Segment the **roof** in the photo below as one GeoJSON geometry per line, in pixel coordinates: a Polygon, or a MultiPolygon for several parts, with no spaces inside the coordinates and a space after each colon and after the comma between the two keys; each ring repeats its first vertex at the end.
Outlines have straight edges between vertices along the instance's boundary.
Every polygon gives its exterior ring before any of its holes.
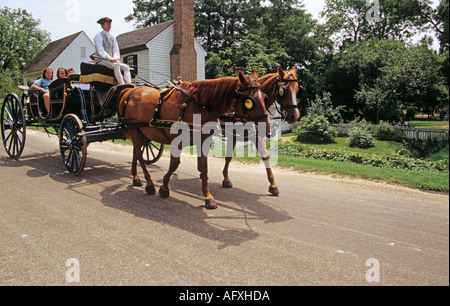
{"type": "Polygon", "coordinates": [[[81,31],[74,34],[58,40],[50,43],[22,70],[22,73],[41,71],[45,68],[50,66],[63,51],[84,31],[81,31]]]}
{"type": "Polygon", "coordinates": [[[124,54],[139,51],[148,49],[147,44],[175,22],[172,20],[155,25],[119,35],[116,38],[120,47],[120,52],[124,54]]]}

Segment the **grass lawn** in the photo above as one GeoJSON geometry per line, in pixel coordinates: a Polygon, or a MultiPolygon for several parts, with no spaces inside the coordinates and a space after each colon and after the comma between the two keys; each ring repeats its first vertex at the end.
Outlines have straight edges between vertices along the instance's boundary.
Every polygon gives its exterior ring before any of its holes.
{"type": "MultiPolygon", "coordinates": [[[[348,162],[343,162],[323,160],[319,160],[302,157],[282,156],[278,156],[278,166],[291,169],[302,172],[314,172],[356,178],[378,181],[383,181],[391,184],[404,186],[416,189],[431,191],[435,191],[449,193],[449,172],[442,173],[423,171],[406,170],[376,167],[348,162]]],[[[242,161],[262,162],[258,156],[251,158],[236,158],[242,161]]]]}
{"type": "MultiPolygon", "coordinates": [[[[335,138],[335,143],[327,144],[309,144],[307,145],[316,148],[330,149],[337,150],[341,150],[353,152],[372,154],[377,154],[379,155],[389,153],[397,152],[401,149],[402,145],[401,143],[390,141],[375,141],[375,147],[365,149],[348,147],[347,142],[347,138],[343,138],[337,137],[339,138],[335,138]]],[[[293,143],[301,144],[298,140],[293,140],[293,143]]]]}
{"type": "Polygon", "coordinates": [[[440,129],[449,129],[449,121],[428,120],[427,120],[414,120],[409,122],[412,128],[419,128],[440,129]]]}

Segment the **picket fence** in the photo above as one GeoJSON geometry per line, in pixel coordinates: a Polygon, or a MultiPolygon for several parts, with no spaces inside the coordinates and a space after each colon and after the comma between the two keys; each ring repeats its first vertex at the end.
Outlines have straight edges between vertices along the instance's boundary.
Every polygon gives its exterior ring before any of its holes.
{"type": "Polygon", "coordinates": [[[449,140],[449,130],[447,129],[426,129],[412,128],[398,127],[398,129],[402,131],[405,138],[408,139],[424,140],[431,139],[444,139],[449,140]]]}
{"type": "MultiPolygon", "coordinates": [[[[405,139],[415,139],[419,140],[436,139],[440,139],[438,140],[444,139],[449,140],[449,129],[432,129],[422,128],[400,127],[394,127],[402,132],[405,139]]],[[[332,124],[333,128],[342,129],[349,133],[350,129],[355,125],[347,124],[332,124]]]]}

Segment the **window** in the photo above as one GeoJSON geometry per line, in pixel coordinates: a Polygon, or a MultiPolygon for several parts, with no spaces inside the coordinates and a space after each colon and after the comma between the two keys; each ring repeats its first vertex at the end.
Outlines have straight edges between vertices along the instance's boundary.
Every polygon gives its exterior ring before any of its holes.
{"type": "Polygon", "coordinates": [[[81,47],[81,58],[86,58],[86,47],[81,47]]]}
{"type": "Polygon", "coordinates": [[[138,60],[137,55],[129,55],[124,57],[123,62],[129,66],[129,67],[134,69],[134,74],[138,75],[138,60]]]}

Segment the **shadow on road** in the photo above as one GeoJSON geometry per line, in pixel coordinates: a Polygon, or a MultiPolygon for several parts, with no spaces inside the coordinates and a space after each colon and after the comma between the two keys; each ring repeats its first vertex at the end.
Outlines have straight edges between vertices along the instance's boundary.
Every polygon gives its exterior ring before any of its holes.
{"type": "MultiPolygon", "coordinates": [[[[126,212],[140,218],[146,219],[182,230],[204,238],[219,242],[218,248],[224,248],[228,246],[238,246],[248,241],[256,239],[259,235],[250,224],[252,221],[268,223],[284,222],[292,219],[287,212],[281,210],[276,206],[277,199],[264,194],[255,194],[239,188],[223,189],[220,184],[210,180],[210,188],[219,205],[218,209],[214,211],[207,211],[203,205],[203,196],[201,192],[201,183],[197,171],[193,172],[193,178],[182,179],[175,173],[170,183],[171,191],[171,198],[163,199],[159,195],[151,196],[146,194],[144,188],[131,187],[130,165],[127,166],[109,163],[103,160],[99,160],[89,157],[87,166],[81,176],[72,176],[65,171],[58,150],[51,153],[24,156],[18,161],[12,160],[6,157],[0,157],[0,167],[25,167],[30,168],[26,173],[31,178],[47,176],[51,179],[60,183],[66,184],[68,189],[76,193],[82,193],[83,187],[97,186],[101,198],[101,202],[106,206],[126,212]]],[[[151,165],[149,170],[157,186],[161,185],[163,176],[167,170],[157,165],[151,165]]]]}

